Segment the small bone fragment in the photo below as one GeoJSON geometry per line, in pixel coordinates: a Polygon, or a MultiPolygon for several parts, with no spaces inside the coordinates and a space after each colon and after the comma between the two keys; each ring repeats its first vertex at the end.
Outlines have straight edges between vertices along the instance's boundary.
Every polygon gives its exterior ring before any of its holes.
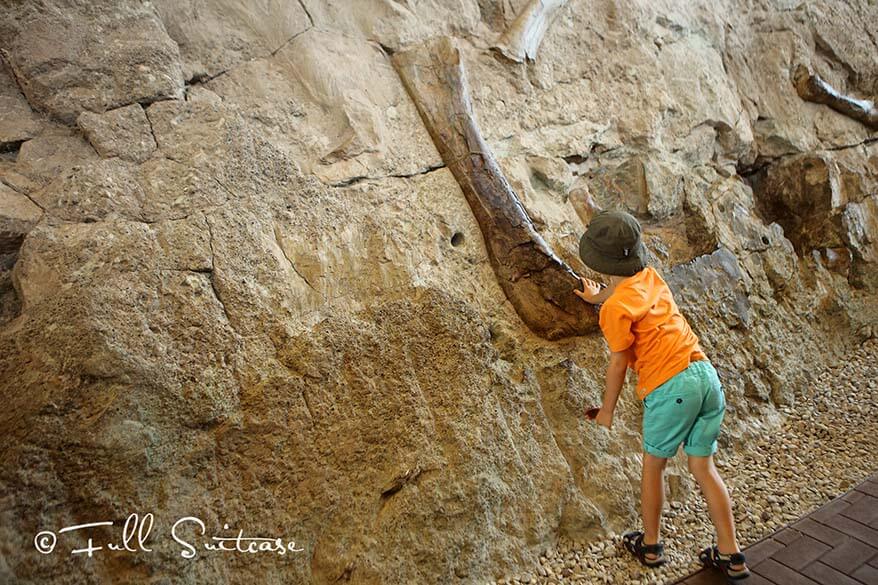
{"type": "Polygon", "coordinates": [[[500,51],[505,57],[520,63],[526,60],[534,61],[539,47],[548,28],[561,8],[567,4],[567,0],[531,0],[505,32],[501,36],[494,48],[500,51]]]}
{"type": "Polygon", "coordinates": [[[568,200],[580,219],[584,227],[587,227],[594,215],[600,212],[601,208],[596,204],[586,184],[584,184],[571,190],[568,195],[568,200]]]}
{"type": "Polygon", "coordinates": [[[798,94],[803,100],[826,105],[838,112],[860,122],[873,130],[878,130],[878,112],[873,101],[854,98],[840,93],[818,75],[811,73],[805,65],[800,64],[794,69],[793,80],[798,94]]]}

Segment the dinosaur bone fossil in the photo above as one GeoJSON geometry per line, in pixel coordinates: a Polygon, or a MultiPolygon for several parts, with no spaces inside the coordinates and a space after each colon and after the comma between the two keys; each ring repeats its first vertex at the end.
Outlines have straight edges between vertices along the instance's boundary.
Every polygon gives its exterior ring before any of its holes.
{"type": "Polygon", "coordinates": [[[793,79],[798,95],[806,101],[827,105],[838,112],[856,120],[870,128],[878,130],[878,112],[873,101],[857,99],[840,93],[817,74],[812,74],[805,65],[800,64],[795,68],[793,79]]]}
{"type": "Polygon", "coordinates": [[[491,263],[502,289],[523,321],[536,333],[549,339],[585,334],[597,328],[596,313],[573,293],[574,288],[580,286],[578,275],[556,256],[536,230],[481,135],[472,110],[465,73],[459,51],[449,38],[442,37],[397,53],[393,57],[393,63],[415,104],[440,154],[459,184],[480,226],[491,263]]]}
{"type": "Polygon", "coordinates": [[[580,219],[584,227],[588,226],[593,216],[602,210],[593,199],[586,184],[583,183],[581,186],[575,187],[568,192],[568,200],[580,219]]]}
{"type": "Polygon", "coordinates": [[[537,51],[549,26],[561,8],[565,6],[568,0],[531,0],[525,7],[509,27],[501,36],[494,48],[500,51],[503,55],[512,60],[520,63],[526,60],[535,60],[537,51]]]}

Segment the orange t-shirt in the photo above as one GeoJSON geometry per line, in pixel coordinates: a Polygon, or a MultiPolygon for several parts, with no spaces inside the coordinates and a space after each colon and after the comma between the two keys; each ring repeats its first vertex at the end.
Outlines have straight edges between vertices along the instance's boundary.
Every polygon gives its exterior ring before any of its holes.
{"type": "Polygon", "coordinates": [[[636,391],[641,400],[653,390],[689,366],[691,362],[706,359],[699,345],[699,341],[680,312],[667,285],[653,268],[648,267],[619,283],[616,289],[604,303],[600,311],[599,323],[612,352],[628,352],[630,364],[637,373],[638,379],[636,391]]]}

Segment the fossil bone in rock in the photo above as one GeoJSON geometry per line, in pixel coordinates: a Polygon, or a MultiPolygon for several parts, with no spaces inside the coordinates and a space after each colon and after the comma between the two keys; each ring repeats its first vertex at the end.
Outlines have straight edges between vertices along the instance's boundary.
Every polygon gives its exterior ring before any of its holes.
{"type": "Polygon", "coordinates": [[[448,37],[442,37],[394,54],[393,62],[421,115],[440,154],[459,184],[480,226],[492,265],[502,289],[523,321],[536,333],[550,339],[583,334],[596,329],[596,313],[572,292],[580,284],[577,274],[556,256],[536,230],[480,133],[471,105],[466,78],[459,50],[448,37]]]}
{"type": "Polygon", "coordinates": [[[568,200],[582,222],[583,226],[587,227],[594,215],[600,212],[601,208],[594,200],[586,184],[584,184],[570,190],[568,194],[568,200]]]}
{"type": "Polygon", "coordinates": [[[494,48],[500,51],[505,57],[520,63],[526,60],[535,60],[538,49],[548,27],[561,8],[567,4],[567,0],[531,0],[500,38],[494,48]]]}
{"type": "Polygon", "coordinates": [[[794,70],[793,79],[798,95],[806,101],[827,105],[838,112],[856,120],[872,129],[878,130],[878,112],[873,101],[857,99],[840,93],[818,75],[810,72],[806,65],[800,64],[794,70]]]}

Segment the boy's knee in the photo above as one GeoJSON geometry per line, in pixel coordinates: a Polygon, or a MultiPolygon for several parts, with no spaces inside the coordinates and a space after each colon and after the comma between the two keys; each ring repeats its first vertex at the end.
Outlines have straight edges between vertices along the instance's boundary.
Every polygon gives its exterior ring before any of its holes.
{"type": "Polygon", "coordinates": [[[660,457],[653,455],[649,453],[644,453],[644,457],[643,461],[645,466],[653,469],[657,469],[664,470],[667,464],[668,460],[667,458],[660,457]]]}
{"type": "Polygon", "coordinates": [[[709,471],[711,463],[711,456],[705,457],[690,455],[687,458],[688,470],[695,476],[703,475],[709,471]]]}

